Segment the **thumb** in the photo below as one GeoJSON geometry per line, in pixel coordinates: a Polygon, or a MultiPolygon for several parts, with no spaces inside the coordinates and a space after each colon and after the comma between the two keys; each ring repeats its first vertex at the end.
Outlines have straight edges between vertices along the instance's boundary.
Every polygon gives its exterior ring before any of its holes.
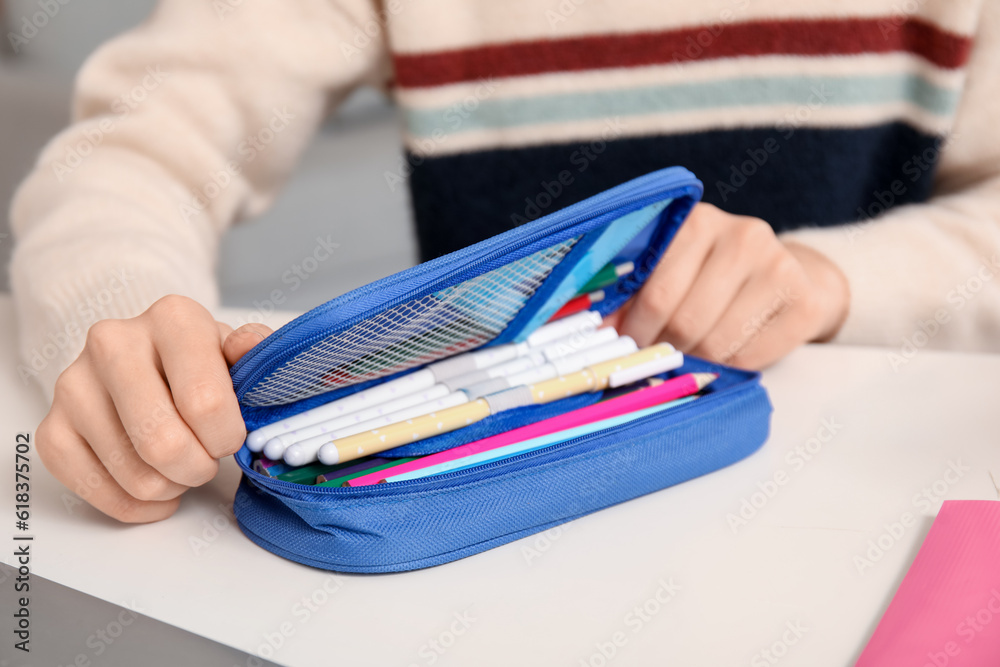
{"type": "Polygon", "coordinates": [[[631,304],[631,300],[624,304],[615,311],[609,314],[603,318],[602,327],[606,326],[614,328],[618,330],[619,334],[623,334],[620,328],[624,321],[631,304]]]}
{"type": "Polygon", "coordinates": [[[233,331],[225,339],[223,343],[223,354],[228,364],[232,366],[252,348],[272,333],[272,329],[263,324],[257,323],[248,323],[233,331]]]}

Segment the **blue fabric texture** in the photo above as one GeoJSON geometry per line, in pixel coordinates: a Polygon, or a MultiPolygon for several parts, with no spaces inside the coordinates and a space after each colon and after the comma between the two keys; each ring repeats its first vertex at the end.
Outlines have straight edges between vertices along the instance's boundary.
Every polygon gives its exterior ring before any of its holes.
{"type": "Polygon", "coordinates": [[[474,554],[598,510],[703,475],[733,463],[756,451],[768,437],[771,407],[758,375],[690,358],[679,372],[714,371],[722,374],[708,394],[689,404],[601,432],[501,461],[434,477],[358,488],[327,488],[296,485],[267,478],[249,469],[250,453],[241,449],[236,458],[245,473],[233,507],[240,529],[259,546],[296,562],[334,571],[368,573],[405,571],[441,564],[474,554]]]}
{"type": "MultiPolygon", "coordinates": [[[[721,375],[698,400],[591,434],[505,459],[431,477],[356,488],[313,487],[270,478],[251,470],[252,455],[245,446],[235,456],[244,474],[233,507],[241,530],[256,544],[287,559],[333,571],[367,573],[406,571],[446,563],[523,537],[600,509],[708,473],[739,460],[759,448],[768,436],[771,407],[758,375],[691,358],[670,375],[709,370],[721,375]]],[[[636,246],[635,270],[608,289],[598,308],[603,315],[613,311],[641,287],[703,190],[700,183],[687,170],[673,168],[654,172],[481,243],[415,267],[332,300],[286,325],[248,353],[232,370],[235,391],[240,398],[278,368],[324,338],[404,302],[433,293],[569,239],[585,235],[622,216],[657,201],[671,200],[644,248],[636,246]]],[[[383,456],[402,457],[436,452],[588,405],[599,400],[600,394],[587,394],[544,405],[524,407],[497,414],[467,428],[387,451],[383,456]]],[[[392,378],[384,378],[269,408],[241,405],[249,430],[392,378]]],[[[492,345],[515,339],[550,294],[544,283],[492,345]]],[[[585,243],[569,254],[548,278],[557,281],[586,250],[585,243]]]]}

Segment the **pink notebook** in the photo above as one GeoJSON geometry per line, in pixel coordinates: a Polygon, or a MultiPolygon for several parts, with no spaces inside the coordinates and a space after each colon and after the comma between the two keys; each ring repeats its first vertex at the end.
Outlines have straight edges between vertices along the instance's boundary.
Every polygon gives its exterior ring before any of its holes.
{"type": "Polygon", "coordinates": [[[1000,667],[1000,501],[947,501],[943,505],[914,561],[855,667],[1000,667]]]}

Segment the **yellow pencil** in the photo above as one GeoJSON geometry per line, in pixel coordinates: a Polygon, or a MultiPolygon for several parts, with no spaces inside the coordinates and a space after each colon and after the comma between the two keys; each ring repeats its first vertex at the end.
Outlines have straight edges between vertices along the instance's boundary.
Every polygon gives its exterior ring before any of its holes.
{"type": "Polygon", "coordinates": [[[607,388],[610,376],[615,373],[651,362],[675,353],[674,348],[667,343],[660,343],[621,358],[593,365],[579,372],[530,385],[512,388],[460,405],[373,430],[331,441],[320,448],[318,458],[323,464],[331,465],[352,460],[462,428],[499,412],[527,405],[541,404],[584,393],[599,391],[607,388]]]}

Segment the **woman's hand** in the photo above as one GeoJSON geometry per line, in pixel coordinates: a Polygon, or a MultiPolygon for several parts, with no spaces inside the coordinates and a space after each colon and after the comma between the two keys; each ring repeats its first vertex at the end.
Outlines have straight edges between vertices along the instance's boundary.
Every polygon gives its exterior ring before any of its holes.
{"type": "Polygon", "coordinates": [[[199,303],[182,296],[166,296],[133,320],[100,320],[90,328],[83,352],[57,379],[52,407],[36,433],[36,445],[43,464],[65,485],[103,513],[125,522],[147,522],[165,519],[177,509],[182,492],[210,481],[218,472],[218,459],[231,455],[242,445],[246,432],[227,368],[272,331],[264,325],[249,324],[235,331],[216,320],[199,303]]]}
{"type": "Polygon", "coordinates": [[[608,319],[624,334],[632,336],[641,347],[664,339],[686,353],[740,367],[759,369],[771,364],[805,342],[832,339],[846,318],[849,305],[848,280],[828,258],[805,246],[779,240],[766,222],[756,218],[729,214],[709,204],[698,203],[642,289],[623,310],[608,319]]]}

